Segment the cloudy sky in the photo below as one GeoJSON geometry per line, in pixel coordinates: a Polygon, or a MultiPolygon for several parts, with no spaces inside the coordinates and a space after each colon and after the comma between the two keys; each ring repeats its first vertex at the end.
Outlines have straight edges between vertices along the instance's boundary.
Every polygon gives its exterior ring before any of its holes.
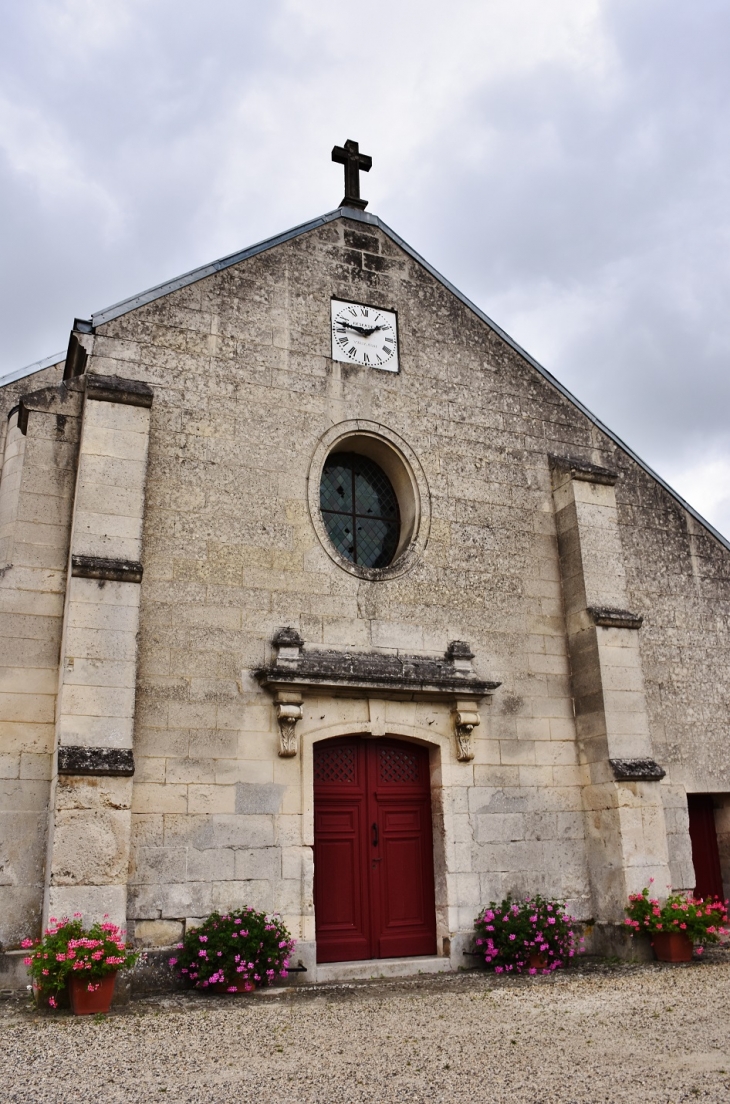
{"type": "Polygon", "coordinates": [[[375,162],[362,191],[381,217],[527,348],[722,531],[730,537],[730,259],[730,65],[730,5],[724,0],[358,0],[70,0],[0,0],[0,307],[3,336],[0,375],[66,347],[71,320],[331,209],[342,197],[341,169],[328,159],[332,145],[354,137],[375,162]]]}

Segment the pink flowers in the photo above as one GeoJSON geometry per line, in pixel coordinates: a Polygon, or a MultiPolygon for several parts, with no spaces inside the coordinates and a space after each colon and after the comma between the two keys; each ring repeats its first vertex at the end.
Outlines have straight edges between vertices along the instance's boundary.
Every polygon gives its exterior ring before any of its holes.
{"type": "Polygon", "coordinates": [[[486,963],[499,972],[551,973],[582,949],[582,942],[574,932],[573,921],[559,902],[548,901],[537,895],[520,903],[506,899],[498,905],[493,902],[476,921],[477,936],[476,945],[481,948],[486,963]],[[539,964],[533,960],[540,955],[544,960],[544,964],[539,964]]]}
{"type": "Polygon", "coordinates": [[[121,930],[107,918],[101,923],[96,923],[87,931],[83,927],[81,914],[75,914],[72,919],[52,917],[42,940],[35,942],[29,939],[22,941],[25,947],[34,949],[24,960],[41,994],[55,999],[48,1004],[56,1008],[58,993],[65,989],[69,976],[81,977],[88,988],[97,989],[102,977],[123,967],[133,965],[138,956],[127,949],[121,930]]]}
{"type": "Polygon", "coordinates": [[[727,923],[727,904],[717,900],[711,901],[699,900],[690,895],[671,893],[664,902],[649,896],[649,891],[646,886],[641,893],[629,895],[629,902],[626,910],[628,915],[627,924],[634,932],[681,932],[693,942],[701,940],[717,941],[720,936],[726,934],[726,930],[722,925],[727,923]]]}
{"type": "Polygon", "coordinates": [[[271,984],[278,976],[286,976],[289,955],[295,945],[279,917],[266,915],[247,908],[222,914],[213,913],[196,930],[188,932],[178,955],[171,964],[200,988],[218,987],[228,992],[255,988],[256,984],[271,984]]]}

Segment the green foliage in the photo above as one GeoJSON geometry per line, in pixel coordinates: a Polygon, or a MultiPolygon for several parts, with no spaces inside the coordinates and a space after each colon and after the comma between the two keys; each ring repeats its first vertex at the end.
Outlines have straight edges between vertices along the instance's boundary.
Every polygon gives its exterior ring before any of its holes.
{"type": "Polygon", "coordinates": [[[575,934],[573,918],[566,914],[562,903],[545,899],[538,895],[515,903],[509,896],[500,903],[491,902],[488,908],[474,921],[477,932],[476,944],[483,951],[486,963],[493,966],[496,973],[508,972],[549,973],[562,966],[582,948],[582,940],[575,934]]]}
{"type": "Polygon", "coordinates": [[[59,920],[52,916],[41,940],[24,939],[21,946],[32,951],[24,960],[40,996],[53,1008],[57,1007],[58,999],[66,987],[69,977],[78,976],[86,982],[90,991],[97,989],[101,978],[134,965],[139,956],[125,941],[125,932],[106,919],[93,925],[88,930],[83,927],[82,914],[76,913],[71,920],[65,917],[59,920]]]}
{"type": "Polygon", "coordinates": [[[706,943],[717,942],[720,936],[729,933],[722,925],[728,922],[727,902],[722,902],[718,899],[713,900],[695,899],[692,895],[670,894],[663,904],[656,898],[649,896],[650,890],[645,886],[641,893],[629,895],[629,903],[625,910],[627,914],[626,925],[632,929],[632,934],[643,932],[650,934],[661,932],[673,932],[685,934],[693,943],[706,943]]]}
{"type": "Polygon", "coordinates": [[[223,986],[229,991],[252,990],[260,986],[270,985],[277,976],[285,977],[295,942],[279,917],[246,908],[222,914],[213,912],[200,926],[187,931],[183,943],[177,945],[181,955],[169,959],[170,965],[177,967],[182,976],[199,988],[223,986]]]}

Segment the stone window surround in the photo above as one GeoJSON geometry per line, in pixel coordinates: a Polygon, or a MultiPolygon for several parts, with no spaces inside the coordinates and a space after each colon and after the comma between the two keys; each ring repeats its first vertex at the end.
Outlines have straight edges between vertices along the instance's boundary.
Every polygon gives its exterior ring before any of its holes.
{"type": "Polygon", "coordinates": [[[425,549],[430,531],[431,509],[430,493],[424,471],[414,451],[397,433],[378,422],[359,419],[337,423],[320,437],[311,460],[307,480],[307,494],[310,517],[317,536],[327,555],[342,569],[360,578],[375,581],[398,577],[411,570],[425,549]],[[354,452],[368,457],[380,466],[388,477],[396,493],[401,517],[401,537],[392,563],[385,568],[370,568],[355,564],[340,554],[329,539],[320,510],[320,484],[325,461],[332,452],[354,452]]]}

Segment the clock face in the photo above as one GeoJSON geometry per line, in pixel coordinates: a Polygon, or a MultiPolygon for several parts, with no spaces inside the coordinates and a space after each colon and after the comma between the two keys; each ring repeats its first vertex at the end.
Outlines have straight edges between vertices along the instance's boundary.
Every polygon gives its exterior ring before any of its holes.
{"type": "Polygon", "coordinates": [[[332,358],[337,361],[357,364],[394,372],[398,372],[398,349],[396,316],[394,312],[333,299],[331,305],[332,329],[332,358]]]}

